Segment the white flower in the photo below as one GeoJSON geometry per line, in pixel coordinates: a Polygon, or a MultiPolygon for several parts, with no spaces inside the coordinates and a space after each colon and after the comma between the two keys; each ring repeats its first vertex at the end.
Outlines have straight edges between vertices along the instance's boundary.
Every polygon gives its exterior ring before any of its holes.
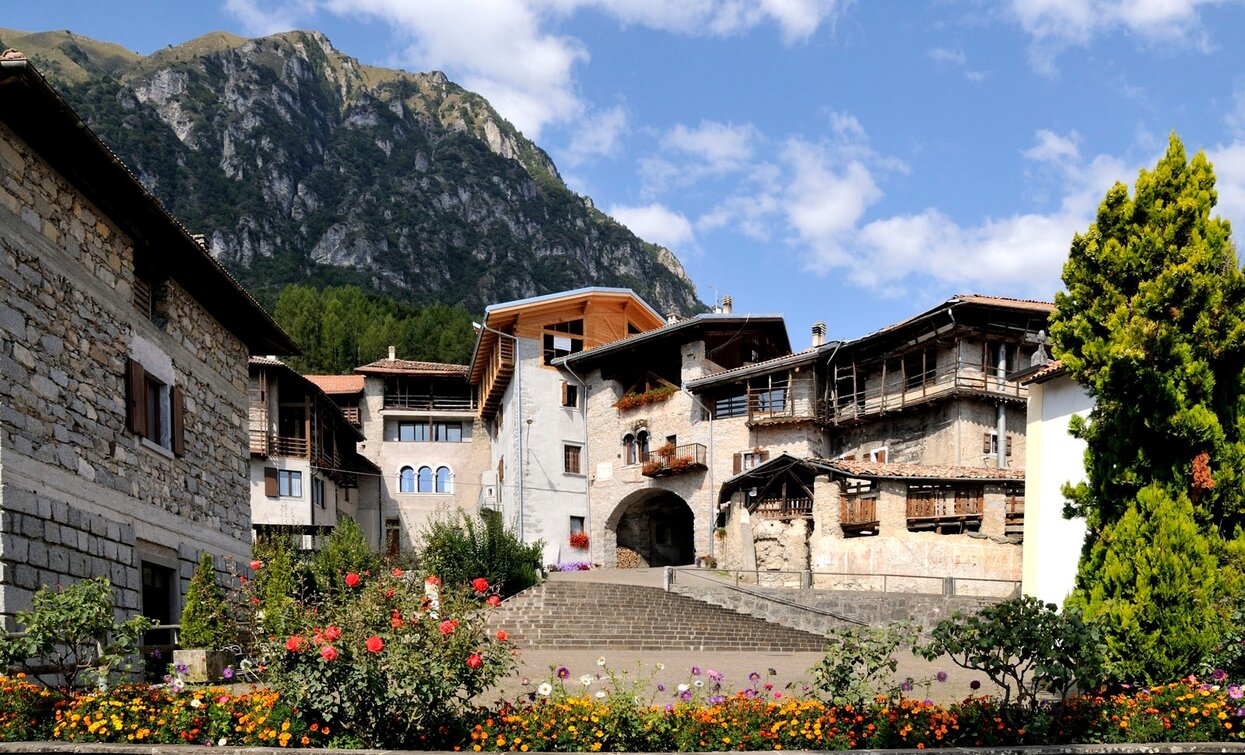
{"type": "Polygon", "coordinates": [[[657,671],[661,671],[665,670],[665,664],[660,662],[659,662],[655,664],[655,668],[657,671]]]}
{"type": "Polygon", "coordinates": [[[590,675],[586,674],[580,677],[580,683],[586,687],[591,685],[595,678],[590,675]]]}
{"type": "Polygon", "coordinates": [[[697,679],[693,682],[694,686],[695,686],[699,688],[704,686],[704,681],[700,679],[697,679]]]}
{"type": "Polygon", "coordinates": [[[689,685],[685,684],[686,683],[682,683],[677,686],[677,692],[684,692],[689,689],[689,685]]]}
{"type": "Polygon", "coordinates": [[[606,660],[604,656],[602,656],[597,659],[597,665],[602,667],[606,665],[606,660]]]}
{"type": "Polygon", "coordinates": [[[595,693],[595,697],[598,699],[606,699],[607,694],[603,689],[595,693]]]}
{"type": "Polygon", "coordinates": [[[202,706],[201,701],[197,698],[193,698],[190,702],[191,707],[196,709],[202,706]]]}
{"type": "Polygon", "coordinates": [[[549,696],[552,691],[552,685],[547,682],[540,684],[537,690],[540,695],[545,696],[549,696]]]}
{"type": "Polygon", "coordinates": [[[222,746],[220,747],[226,746],[228,742],[227,738],[223,737],[218,740],[217,746],[222,746]]]}

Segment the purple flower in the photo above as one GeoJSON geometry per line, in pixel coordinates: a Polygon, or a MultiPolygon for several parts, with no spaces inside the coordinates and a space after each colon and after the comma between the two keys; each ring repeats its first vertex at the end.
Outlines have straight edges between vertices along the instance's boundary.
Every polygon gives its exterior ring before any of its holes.
{"type": "Polygon", "coordinates": [[[222,672],[222,677],[227,680],[233,679],[234,674],[234,670],[230,667],[225,667],[222,672]]]}
{"type": "Polygon", "coordinates": [[[934,704],[933,700],[928,698],[923,701],[922,700],[922,705],[926,707],[932,707],[934,704]]]}
{"type": "Polygon", "coordinates": [[[725,701],[725,697],[720,695],[716,695],[708,698],[708,701],[712,704],[720,704],[725,701]]]}
{"type": "Polygon", "coordinates": [[[690,701],[692,698],[692,693],[690,689],[684,691],[679,694],[679,698],[683,701],[690,701]]]}
{"type": "Polygon", "coordinates": [[[1237,717],[1245,717],[1245,708],[1240,708],[1238,707],[1233,714],[1237,717]]]}
{"type": "Polygon", "coordinates": [[[911,679],[907,679],[899,685],[899,689],[903,692],[911,692],[913,688],[913,684],[911,679]]]}
{"type": "Polygon", "coordinates": [[[691,669],[691,674],[695,676],[701,674],[701,670],[699,666],[693,666],[691,669]]]}
{"type": "Polygon", "coordinates": [[[1230,698],[1235,699],[1241,699],[1245,694],[1245,690],[1242,690],[1241,686],[1233,684],[1227,687],[1227,692],[1230,698]]]}
{"type": "Polygon", "coordinates": [[[658,692],[664,692],[666,689],[664,684],[663,684],[658,683],[656,688],[658,692]]]}
{"type": "Polygon", "coordinates": [[[152,650],[151,657],[158,660],[162,658],[162,654],[161,649],[157,648],[152,650]]]}
{"type": "Polygon", "coordinates": [[[981,681],[973,679],[969,685],[971,690],[975,691],[981,689],[981,681]]]}
{"type": "Polygon", "coordinates": [[[186,674],[188,670],[187,664],[179,663],[175,667],[176,672],[179,674],[186,674]]]}
{"type": "Polygon", "coordinates": [[[749,674],[748,679],[754,683],[759,682],[761,678],[760,674],[754,671],[749,674]]]}
{"type": "Polygon", "coordinates": [[[568,667],[562,666],[557,669],[556,673],[557,679],[567,679],[570,674],[568,667]]]}
{"type": "Polygon", "coordinates": [[[940,683],[946,683],[948,676],[946,672],[940,669],[935,675],[936,681],[940,683]]]}
{"type": "Polygon", "coordinates": [[[1228,676],[1224,670],[1220,668],[1217,668],[1212,671],[1211,676],[1212,681],[1220,682],[1226,680],[1228,676]]]}

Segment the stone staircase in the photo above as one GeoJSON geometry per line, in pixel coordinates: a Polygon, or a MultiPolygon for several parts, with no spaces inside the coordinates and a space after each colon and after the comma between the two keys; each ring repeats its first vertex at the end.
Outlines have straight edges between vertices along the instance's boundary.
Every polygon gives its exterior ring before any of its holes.
{"type": "Polygon", "coordinates": [[[517,646],[533,648],[578,648],[636,650],[793,652],[822,652],[826,646],[824,637],[755,618],[654,587],[552,578],[505,601],[489,618],[492,629],[505,629],[517,646]]]}

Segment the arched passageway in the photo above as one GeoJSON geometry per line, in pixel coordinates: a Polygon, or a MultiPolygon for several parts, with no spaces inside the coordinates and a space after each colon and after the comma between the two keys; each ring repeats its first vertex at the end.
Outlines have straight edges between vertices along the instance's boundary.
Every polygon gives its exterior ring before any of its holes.
{"type": "Polygon", "coordinates": [[[692,564],[695,559],[694,532],[694,516],[688,504],[678,495],[662,489],[646,489],[633,493],[622,500],[606,522],[606,526],[615,537],[617,548],[617,567],[649,567],[692,564]]]}

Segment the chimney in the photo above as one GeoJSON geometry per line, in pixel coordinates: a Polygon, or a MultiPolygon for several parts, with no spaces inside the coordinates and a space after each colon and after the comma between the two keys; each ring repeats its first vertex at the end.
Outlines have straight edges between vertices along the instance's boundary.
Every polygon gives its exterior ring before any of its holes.
{"type": "Polygon", "coordinates": [[[396,347],[391,344],[388,348],[388,360],[396,360],[396,347]]]}
{"type": "Polygon", "coordinates": [[[205,234],[191,234],[192,239],[202,248],[206,251],[208,248],[208,243],[207,238],[205,234]]]}
{"type": "Polygon", "coordinates": [[[817,322],[812,325],[812,347],[820,347],[825,343],[825,339],[827,327],[824,322],[817,322]]]}
{"type": "Polygon", "coordinates": [[[673,324],[678,322],[680,318],[677,312],[672,311],[667,314],[667,324],[673,324]]]}
{"type": "Polygon", "coordinates": [[[722,300],[721,310],[723,314],[732,314],[733,300],[730,295],[725,295],[722,300]]]}

